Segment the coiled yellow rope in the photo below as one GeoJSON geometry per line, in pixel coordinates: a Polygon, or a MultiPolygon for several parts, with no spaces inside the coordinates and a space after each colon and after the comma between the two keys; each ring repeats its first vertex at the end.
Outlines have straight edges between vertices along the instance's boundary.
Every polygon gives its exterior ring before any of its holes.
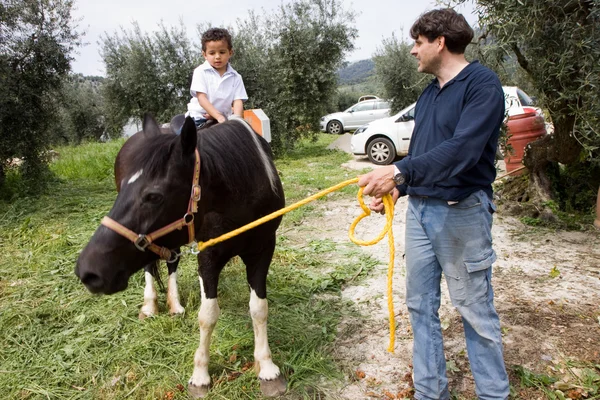
{"type": "MultiPolygon", "coordinates": [[[[393,352],[395,341],[395,324],[392,291],[393,283],[394,253],[395,251],[392,226],[394,210],[394,204],[391,195],[387,194],[382,198],[386,217],[386,224],[382,232],[374,239],[370,241],[364,241],[356,239],[354,235],[354,231],[358,223],[364,218],[370,215],[371,211],[365,204],[363,198],[363,188],[361,187],[358,192],[357,198],[363,211],[362,215],[358,216],[349,228],[349,239],[356,244],[364,246],[373,245],[377,243],[387,234],[390,254],[388,267],[387,280],[387,289],[389,320],[390,340],[388,351],[393,352]]],[[[237,229],[205,242],[199,242],[196,249],[200,251],[231,238],[262,224],[298,208],[308,203],[344,187],[358,182],[358,178],[354,178],[340,183],[306,198],[291,205],[276,211],[237,229]]]]}

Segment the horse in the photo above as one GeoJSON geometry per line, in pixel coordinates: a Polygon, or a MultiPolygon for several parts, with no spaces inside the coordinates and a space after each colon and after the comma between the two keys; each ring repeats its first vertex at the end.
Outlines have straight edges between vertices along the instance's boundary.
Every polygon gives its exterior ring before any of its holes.
{"type": "MultiPolygon", "coordinates": [[[[180,135],[163,133],[154,119],[146,114],[142,129],[125,142],[117,157],[116,163],[119,191],[113,206],[78,257],[74,273],[91,293],[112,294],[126,289],[130,276],[161,258],[174,263],[179,255],[176,249],[193,241],[206,241],[237,228],[282,208],[285,204],[283,188],[273,162],[269,144],[242,119],[234,119],[197,132],[193,119],[186,117],[180,135]]],[[[200,333],[200,343],[194,357],[194,369],[188,384],[188,392],[195,398],[205,397],[211,384],[208,370],[210,339],[220,313],[217,291],[220,272],[232,257],[239,256],[246,267],[246,276],[250,291],[249,309],[252,320],[255,340],[255,366],[263,395],[269,397],[282,395],[286,391],[287,383],[280,369],[272,360],[267,334],[267,320],[268,312],[266,278],[276,245],[276,231],[281,221],[278,217],[228,240],[207,248],[197,255],[201,300],[198,318],[200,333]]]]}

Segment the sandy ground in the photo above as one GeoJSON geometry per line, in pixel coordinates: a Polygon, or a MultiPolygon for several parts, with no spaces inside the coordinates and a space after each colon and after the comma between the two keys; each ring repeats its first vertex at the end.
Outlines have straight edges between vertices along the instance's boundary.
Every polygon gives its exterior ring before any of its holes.
{"type": "MultiPolygon", "coordinates": [[[[600,232],[593,230],[580,232],[566,231],[553,231],[525,226],[517,219],[503,215],[501,208],[494,218],[493,237],[498,259],[493,268],[493,282],[496,299],[495,303],[501,319],[506,364],[509,370],[515,365],[555,376],[565,372],[558,367],[567,360],[600,363],[600,232]]],[[[404,301],[405,291],[403,250],[406,198],[401,198],[396,205],[393,228],[396,250],[393,290],[393,298],[397,328],[394,353],[387,352],[389,340],[386,278],[389,253],[386,239],[373,246],[360,249],[379,260],[380,264],[363,283],[343,288],[343,297],[354,302],[363,314],[363,319],[349,319],[343,322],[338,333],[335,356],[346,368],[348,375],[346,386],[328,394],[328,398],[353,399],[381,398],[386,399],[403,398],[410,386],[412,334],[404,301]]],[[[469,369],[461,318],[450,303],[446,287],[442,281],[442,304],[440,310],[451,389],[462,399],[476,399],[473,379],[469,369]]],[[[361,212],[356,200],[320,202],[324,216],[306,224],[316,224],[315,237],[348,243],[347,227],[361,212]]],[[[385,216],[374,215],[362,221],[356,231],[357,236],[366,240],[377,236],[385,224],[385,216]]],[[[354,170],[374,167],[368,160],[356,157],[353,161],[343,164],[343,168],[354,170]]],[[[541,392],[521,393],[519,398],[543,399],[541,392]]],[[[342,150],[350,134],[340,137],[342,150]]],[[[518,379],[511,374],[511,383],[518,387],[518,379]]]]}

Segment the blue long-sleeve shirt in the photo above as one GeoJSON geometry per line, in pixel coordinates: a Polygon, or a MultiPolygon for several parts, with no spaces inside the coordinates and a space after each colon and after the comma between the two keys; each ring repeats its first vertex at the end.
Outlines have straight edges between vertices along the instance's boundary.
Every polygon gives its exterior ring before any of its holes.
{"type": "Polygon", "coordinates": [[[475,191],[482,189],[491,197],[492,193],[492,184],[496,175],[494,161],[497,148],[499,131],[504,117],[505,106],[503,89],[499,80],[495,73],[474,60],[462,70],[456,77],[449,81],[440,89],[437,78],[433,80],[418,99],[415,110],[415,126],[411,139],[408,156],[395,163],[406,179],[405,184],[399,187],[401,195],[427,196],[450,201],[459,201],[475,191]]]}

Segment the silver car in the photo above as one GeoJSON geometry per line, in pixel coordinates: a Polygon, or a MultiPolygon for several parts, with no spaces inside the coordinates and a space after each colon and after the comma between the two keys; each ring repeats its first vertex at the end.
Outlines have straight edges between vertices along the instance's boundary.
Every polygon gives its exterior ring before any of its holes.
{"type": "Polygon", "coordinates": [[[362,101],[352,106],[345,111],[329,114],[321,118],[320,123],[320,130],[332,134],[342,134],[346,131],[353,130],[375,120],[388,117],[390,112],[390,102],[380,99],[362,101]]]}

